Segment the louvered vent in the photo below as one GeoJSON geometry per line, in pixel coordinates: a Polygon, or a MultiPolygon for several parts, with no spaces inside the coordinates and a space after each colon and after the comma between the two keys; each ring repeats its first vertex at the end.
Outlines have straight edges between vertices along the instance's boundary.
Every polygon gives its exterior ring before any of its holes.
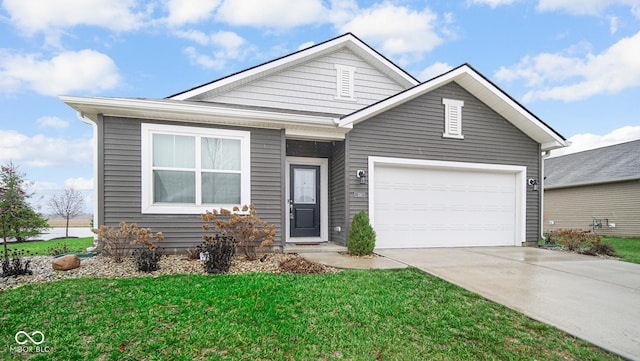
{"type": "Polygon", "coordinates": [[[347,100],[355,101],[355,87],[354,82],[355,72],[356,68],[347,66],[339,65],[335,64],[336,74],[336,80],[337,78],[336,87],[336,99],[347,100]]]}
{"type": "Polygon", "coordinates": [[[462,134],[462,108],[464,105],[464,101],[443,98],[442,102],[445,106],[445,120],[443,137],[461,139],[465,138],[462,134]]]}

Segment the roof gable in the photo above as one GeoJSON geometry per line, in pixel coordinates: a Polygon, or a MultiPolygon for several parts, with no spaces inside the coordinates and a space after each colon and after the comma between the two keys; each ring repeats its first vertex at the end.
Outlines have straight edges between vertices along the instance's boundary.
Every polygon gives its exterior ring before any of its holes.
{"type": "Polygon", "coordinates": [[[544,173],[545,178],[544,183],[546,189],[558,188],[603,183],[636,179],[640,179],[640,140],[589,150],[547,159],[544,162],[545,169],[544,173]]]}
{"type": "Polygon", "coordinates": [[[206,98],[227,92],[232,89],[280,72],[346,48],[366,61],[381,72],[405,88],[413,86],[420,83],[409,74],[363,42],[353,34],[348,33],[316,45],[245,70],[214,81],[168,97],[175,100],[190,100],[206,98]]]}
{"type": "Polygon", "coordinates": [[[550,150],[567,146],[565,138],[547,125],[468,64],[464,64],[450,71],[365,108],[341,118],[340,126],[350,126],[366,120],[451,82],[455,82],[510,122],[516,127],[540,144],[543,151],[550,150]]]}

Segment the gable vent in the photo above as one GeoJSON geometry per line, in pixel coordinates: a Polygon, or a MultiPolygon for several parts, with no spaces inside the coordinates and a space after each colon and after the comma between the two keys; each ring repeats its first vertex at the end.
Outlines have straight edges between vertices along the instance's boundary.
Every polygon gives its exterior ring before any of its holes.
{"type": "Polygon", "coordinates": [[[355,101],[355,88],[354,81],[356,69],[357,68],[353,67],[335,64],[336,74],[336,99],[345,100],[355,101]]]}
{"type": "Polygon", "coordinates": [[[443,98],[442,102],[445,106],[445,120],[443,137],[450,138],[460,139],[464,139],[464,136],[462,134],[462,107],[464,106],[464,102],[460,100],[456,100],[443,98]]]}

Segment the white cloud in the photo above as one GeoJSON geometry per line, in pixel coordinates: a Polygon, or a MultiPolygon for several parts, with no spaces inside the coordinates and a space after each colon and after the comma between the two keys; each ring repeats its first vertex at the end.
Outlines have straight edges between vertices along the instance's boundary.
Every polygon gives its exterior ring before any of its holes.
{"type": "Polygon", "coordinates": [[[39,54],[13,54],[7,50],[0,49],[0,89],[8,93],[19,91],[25,88],[44,95],[59,95],[73,92],[94,93],[116,87],[121,82],[117,67],[110,57],[97,51],[87,49],[79,51],[73,51],[63,52],[50,59],[41,59],[39,54]]]}
{"type": "Polygon", "coordinates": [[[509,67],[501,67],[495,74],[496,79],[507,82],[521,79],[525,81],[527,87],[533,88],[523,96],[523,101],[544,100],[553,99],[567,102],[581,100],[597,94],[614,94],[628,88],[640,87],[640,58],[637,53],[640,48],[640,32],[631,37],[624,38],[599,54],[589,53],[582,57],[573,56],[569,54],[551,54],[545,53],[530,57],[523,58],[520,63],[509,67]]]}
{"type": "Polygon", "coordinates": [[[587,133],[575,135],[567,139],[573,144],[568,147],[552,151],[551,154],[553,157],[562,155],[569,154],[602,147],[640,139],[640,126],[625,126],[625,127],[617,129],[605,135],[600,135],[587,133]]]}
{"type": "Polygon", "coordinates": [[[4,164],[10,161],[20,165],[39,168],[46,167],[91,166],[93,162],[93,151],[92,140],[84,138],[71,139],[48,137],[44,135],[40,134],[33,136],[28,136],[12,130],[0,130],[0,139],[4,139],[0,144],[0,164],[4,164]]]}
{"type": "Polygon", "coordinates": [[[226,63],[224,59],[217,59],[211,56],[199,53],[194,47],[188,47],[183,50],[190,60],[192,64],[198,65],[208,69],[212,69],[219,70],[223,69],[226,63]]]}
{"type": "Polygon", "coordinates": [[[582,15],[602,15],[606,9],[612,6],[629,6],[632,12],[635,16],[640,18],[640,0],[539,0],[537,7],[538,11],[565,11],[571,14],[582,15]]]}
{"type": "Polygon", "coordinates": [[[220,0],[203,0],[199,1],[187,0],[169,0],[166,5],[169,14],[166,20],[169,25],[174,26],[179,26],[190,23],[196,23],[207,19],[212,16],[213,10],[220,4],[220,0]]]}
{"type": "Polygon", "coordinates": [[[69,126],[69,122],[60,118],[53,116],[46,116],[40,118],[36,120],[37,126],[40,128],[46,128],[63,129],[68,127],[69,126]]]}
{"type": "Polygon", "coordinates": [[[363,9],[349,21],[339,27],[341,32],[353,32],[365,40],[378,45],[382,53],[398,58],[401,65],[420,59],[423,53],[431,50],[444,41],[435,31],[438,19],[437,15],[428,9],[420,11],[388,3],[384,3],[368,9],[363,9]]]}
{"type": "Polygon", "coordinates": [[[216,19],[222,22],[232,25],[263,27],[268,27],[278,29],[285,29],[303,25],[325,22],[329,15],[328,11],[323,5],[322,0],[298,0],[294,1],[286,0],[273,0],[269,1],[259,0],[225,0],[217,10],[216,19]]]}
{"type": "Polygon", "coordinates": [[[507,5],[511,5],[514,1],[515,0],[468,0],[468,4],[471,5],[486,5],[492,7],[490,8],[495,8],[499,6],[507,5]]]}
{"type": "Polygon", "coordinates": [[[316,43],[312,41],[310,41],[302,44],[296,49],[298,50],[302,50],[313,46],[317,44],[316,43]]]}
{"type": "Polygon", "coordinates": [[[135,0],[84,0],[80,1],[72,0],[58,0],[54,1],[48,0],[4,0],[3,6],[9,14],[10,20],[23,34],[31,36],[37,33],[43,33],[47,39],[48,44],[59,45],[59,38],[65,29],[80,25],[85,25],[103,27],[115,31],[128,31],[137,29],[143,26],[148,18],[150,11],[149,6],[143,4],[139,7],[135,0]]]}
{"type": "Polygon", "coordinates": [[[79,191],[82,191],[93,190],[94,186],[94,182],[93,178],[89,178],[89,179],[83,177],[79,177],[77,178],[71,178],[65,179],[64,184],[65,188],[73,188],[79,191]]]}
{"type": "Polygon", "coordinates": [[[448,63],[436,62],[423,70],[419,75],[419,80],[424,81],[431,79],[444,73],[454,68],[450,65],[448,63]]]}
{"type": "Polygon", "coordinates": [[[190,60],[192,64],[196,64],[203,67],[221,70],[224,68],[229,60],[243,60],[250,52],[255,51],[255,47],[248,45],[245,39],[233,32],[223,31],[208,34],[195,30],[189,30],[187,31],[177,31],[176,35],[183,38],[191,40],[203,46],[209,46],[213,47],[212,55],[203,54],[194,47],[188,47],[183,50],[190,60]]]}

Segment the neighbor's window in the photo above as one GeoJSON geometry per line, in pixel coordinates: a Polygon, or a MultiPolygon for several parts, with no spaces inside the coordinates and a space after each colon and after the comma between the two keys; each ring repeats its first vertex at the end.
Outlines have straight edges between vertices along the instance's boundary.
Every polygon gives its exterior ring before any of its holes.
{"type": "Polygon", "coordinates": [[[206,210],[250,203],[250,132],[205,128],[151,124],[142,124],[142,213],[200,213],[206,210]]]}
{"type": "Polygon", "coordinates": [[[464,102],[460,100],[456,100],[443,98],[442,101],[445,107],[445,120],[443,137],[450,138],[460,139],[464,139],[462,132],[462,107],[464,106],[464,102]]]}

